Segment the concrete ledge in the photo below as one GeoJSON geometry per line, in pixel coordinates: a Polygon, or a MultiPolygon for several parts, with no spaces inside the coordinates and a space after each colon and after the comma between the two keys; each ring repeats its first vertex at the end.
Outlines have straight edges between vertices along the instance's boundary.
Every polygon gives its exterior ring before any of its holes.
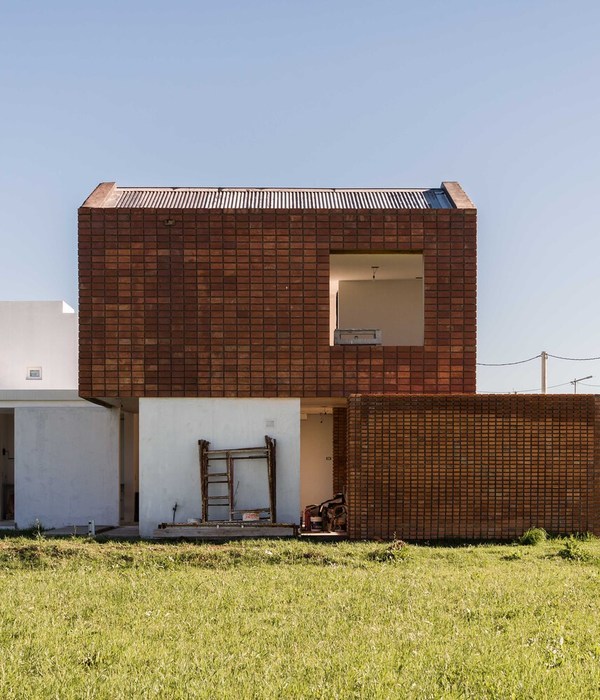
{"type": "Polygon", "coordinates": [[[84,400],[79,397],[77,390],[43,389],[34,390],[20,389],[6,389],[0,391],[0,401],[74,401],[78,403],[84,404],[84,400]]]}
{"type": "MultiPolygon", "coordinates": [[[[46,537],[88,537],[88,525],[74,525],[58,528],[53,528],[43,531],[43,535],[46,537]]],[[[113,529],[113,526],[103,525],[96,525],[95,530],[97,535],[107,532],[113,529]]]]}
{"type": "Polygon", "coordinates": [[[476,209],[474,204],[464,191],[459,183],[454,181],[442,182],[442,187],[455,207],[459,209],[476,209]]]}
{"type": "Polygon", "coordinates": [[[100,183],[87,198],[82,205],[81,208],[101,208],[107,206],[109,199],[116,189],[116,182],[106,182],[104,183],[100,183]]]}
{"type": "Polygon", "coordinates": [[[153,538],[158,539],[175,539],[179,538],[194,539],[224,540],[242,538],[262,538],[285,537],[295,537],[297,533],[297,526],[290,524],[249,525],[221,524],[210,523],[196,526],[176,525],[154,529],[153,538]]]}

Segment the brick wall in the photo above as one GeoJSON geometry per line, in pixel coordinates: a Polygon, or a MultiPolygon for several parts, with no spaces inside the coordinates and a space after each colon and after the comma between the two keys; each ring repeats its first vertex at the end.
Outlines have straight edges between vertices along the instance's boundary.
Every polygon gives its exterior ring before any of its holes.
{"type": "Polygon", "coordinates": [[[349,535],[355,538],[391,538],[395,535],[406,540],[469,539],[513,539],[532,526],[540,526],[553,533],[590,532],[600,535],[600,434],[598,422],[600,399],[592,396],[473,396],[352,396],[348,403],[348,477],[349,535]]]}
{"type": "Polygon", "coordinates": [[[343,407],[333,407],[333,487],[334,493],[346,492],[346,468],[347,428],[347,410],[343,407]]]}
{"type": "Polygon", "coordinates": [[[93,198],[79,210],[80,346],[80,394],[85,397],[191,396],[346,396],[351,393],[464,393],[475,392],[476,213],[474,209],[382,211],[117,209],[93,206],[93,198]],[[422,347],[329,346],[329,256],[331,251],[391,251],[424,252],[425,343],[422,347]]]}

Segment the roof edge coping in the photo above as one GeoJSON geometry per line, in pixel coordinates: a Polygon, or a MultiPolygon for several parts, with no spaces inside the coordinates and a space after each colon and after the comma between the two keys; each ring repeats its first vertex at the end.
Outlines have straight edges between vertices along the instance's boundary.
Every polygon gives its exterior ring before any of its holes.
{"type": "Polygon", "coordinates": [[[116,195],[116,182],[103,182],[98,185],[81,205],[81,208],[101,208],[107,206],[109,198],[111,198],[111,195],[116,195]]]}
{"type": "Polygon", "coordinates": [[[443,181],[441,184],[442,189],[444,190],[449,199],[457,209],[476,209],[476,207],[472,201],[465,192],[460,184],[456,181],[443,181]]]}

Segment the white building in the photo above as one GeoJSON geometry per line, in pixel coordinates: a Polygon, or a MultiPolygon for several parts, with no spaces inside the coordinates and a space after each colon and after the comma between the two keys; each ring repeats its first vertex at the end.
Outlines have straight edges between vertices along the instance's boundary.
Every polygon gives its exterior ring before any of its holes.
{"type": "MultiPolygon", "coordinates": [[[[63,301],[1,301],[0,310],[0,526],[27,528],[39,522],[45,529],[87,524],[90,519],[101,525],[118,525],[125,515],[134,516],[122,512],[121,494],[124,490],[122,472],[128,460],[119,458],[120,411],[91,404],[78,397],[78,326],[76,312],[63,301]]],[[[129,491],[135,490],[135,484],[129,484],[129,491]]]]}

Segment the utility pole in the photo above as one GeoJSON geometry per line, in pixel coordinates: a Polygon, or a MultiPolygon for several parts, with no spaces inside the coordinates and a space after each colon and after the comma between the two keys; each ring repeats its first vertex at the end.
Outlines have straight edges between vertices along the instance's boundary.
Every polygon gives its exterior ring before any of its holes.
{"type": "Polygon", "coordinates": [[[573,384],[574,388],[574,394],[578,393],[577,392],[577,383],[583,381],[587,379],[593,378],[593,374],[585,377],[573,380],[569,383],[573,384]]]}
{"type": "Polygon", "coordinates": [[[541,393],[546,395],[547,391],[547,365],[548,355],[546,351],[541,351],[541,393]]]}

